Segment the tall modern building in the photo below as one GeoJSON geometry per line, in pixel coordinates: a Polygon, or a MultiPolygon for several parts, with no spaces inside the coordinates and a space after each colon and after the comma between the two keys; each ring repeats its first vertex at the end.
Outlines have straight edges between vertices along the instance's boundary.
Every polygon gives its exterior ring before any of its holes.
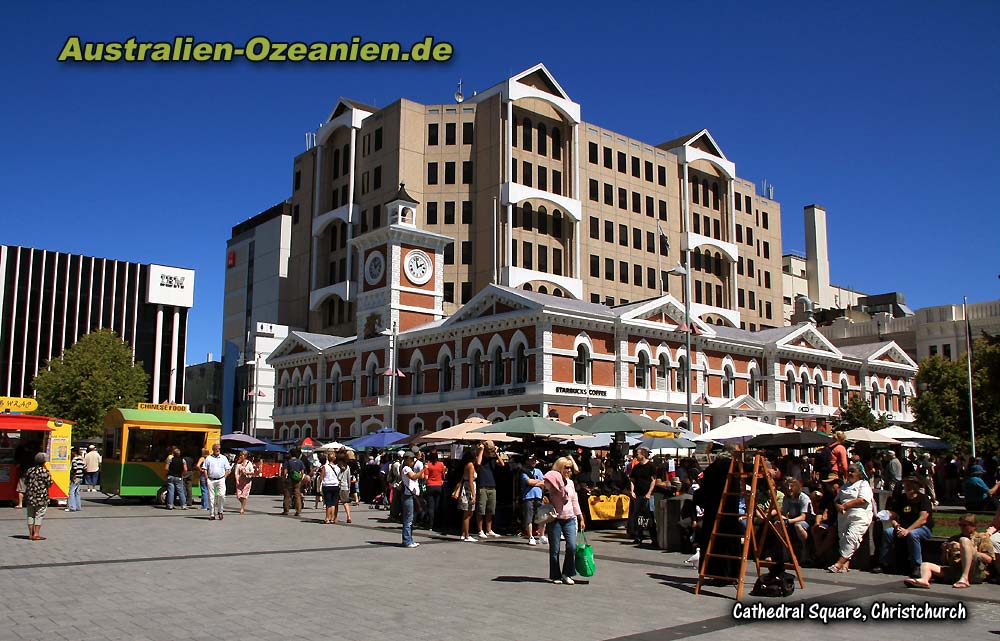
{"type": "Polygon", "coordinates": [[[115,330],[131,348],[136,361],[142,363],[150,379],[149,399],[153,402],[183,402],[188,311],[193,306],[194,270],[100,258],[18,246],[0,245],[0,393],[6,396],[33,396],[32,380],[50,359],[58,358],[84,335],[102,328],[115,330]]]}
{"type": "Polygon", "coordinates": [[[490,283],[597,303],[621,305],[670,293],[683,297],[682,277],[668,273],[690,253],[693,315],[708,323],[755,330],[782,325],[781,210],[779,202],[757,193],[754,183],[738,176],[735,164],[705,128],[657,145],[583,121],[581,108],[541,63],[458,103],[424,105],[403,98],[381,109],[341,98],[293,164],[286,324],[312,332],[351,335],[358,331],[356,281],[365,266],[359,262],[355,241],[387,224],[386,206],[404,183],[406,193],[423,205],[419,228],[455,239],[444,249],[443,312],[450,315],[490,283]]]}
{"type": "Polygon", "coordinates": [[[291,205],[286,200],[233,227],[231,237],[227,242],[223,320],[223,378],[221,406],[224,432],[239,431],[265,436],[270,434],[273,393],[268,392],[273,373],[265,360],[271,350],[288,332],[283,325],[288,307],[283,300],[286,290],[292,224],[291,205]]]}

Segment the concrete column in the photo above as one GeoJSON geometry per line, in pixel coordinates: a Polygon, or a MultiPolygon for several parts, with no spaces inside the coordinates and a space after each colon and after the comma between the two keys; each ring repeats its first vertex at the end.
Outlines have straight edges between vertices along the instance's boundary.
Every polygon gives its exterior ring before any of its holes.
{"type": "MultiPolygon", "coordinates": [[[[734,179],[730,177],[727,183],[728,195],[727,199],[730,231],[729,242],[736,244],[735,229],[734,186],[734,179]]],[[[728,283],[729,288],[728,299],[728,308],[738,311],[736,294],[737,284],[736,286],[737,272],[735,262],[731,262],[729,266],[730,277],[728,283]]]]}
{"type": "Polygon", "coordinates": [[[179,322],[179,308],[174,306],[172,322],[172,332],[170,362],[169,384],[168,395],[168,402],[176,402],[176,387],[178,363],[179,322]]]}
{"type": "MultiPolygon", "coordinates": [[[[573,196],[576,200],[581,200],[579,175],[580,171],[579,164],[579,123],[573,125],[573,175],[574,179],[573,196]]],[[[574,269],[571,273],[574,278],[581,278],[579,271],[581,246],[578,227],[582,222],[582,220],[573,224],[574,232],[574,269]]]]}
{"type": "Polygon", "coordinates": [[[158,304],[156,314],[153,367],[152,398],[152,403],[159,403],[160,371],[161,350],[163,323],[163,306],[158,304]]]}
{"type": "MultiPolygon", "coordinates": [[[[504,255],[501,260],[501,284],[509,285],[508,271],[504,267],[511,267],[511,260],[513,243],[512,232],[513,204],[509,202],[506,205],[506,238],[504,255]]],[[[512,147],[513,133],[513,102],[508,100],[506,106],[507,126],[505,139],[505,166],[501,173],[506,182],[511,182],[512,147]]]]}
{"type": "MultiPolygon", "coordinates": [[[[347,230],[349,240],[353,238],[354,224],[353,214],[355,169],[354,159],[356,147],[357,129],[352,127],[350,134],[350,150],[351,162],[349,166],[348,199],[348,208],[347,217],[348,221],[347,230]]],[[[347,272],[346,278],[347,284],[346,292],[347,298],[349,300],[354,298],[351,288],[352,280],[354,251],[349,242],[347,246],[346,268],[347,272]]]]}
{"type": "MultiPolygon", "coordinates": [[[[312,223],[322,212],[320,211],[321,193],[320,189],[321,185],[321,171],[322,157],[324,146],[322,145],[316,147],[315,161],[314,166],[314,185],[313,214],[309,222],[310,228],[312,223]]],[[[319,239],[313,236],[312,240],[310,292],[317,289],[318,281],[318,257],[319,239]]]]}

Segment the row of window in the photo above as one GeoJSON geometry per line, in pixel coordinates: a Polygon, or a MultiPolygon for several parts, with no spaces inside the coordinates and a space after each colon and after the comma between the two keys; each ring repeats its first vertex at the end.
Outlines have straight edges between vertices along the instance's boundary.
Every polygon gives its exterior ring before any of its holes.
{"type": "MultiPolygon", "coordinates": [[[[428,201],[425,206],[425,220],[427,225],[435,225],[439,223],[439,203],[436,201],[428,201]]],[[[454,201],[445,201],[443,204],[443,224],[448,225],[453,225],[456,221],[456,211],[457,203],[454,201]]],[[[472,201],[461,201],[461,224],[472,224],[473,214],[472,201]]]]}
{"type": "Polygon", "coordinates": [[[563,195],[563,180],[561,171],[554,169],[550,170],[542,165],[534,165],[527,161],[520,161],[516,157],[512,161],[510,180],[528,187],[536,187],[536,169],[537,171],[537,189],[559,195],[563,195]],[[518,169],[519,161],[521,166],[520,181],[518,177],[518,169]],[[548,178],[551,172],[551,186],[548,178]]]}
{"type": "MultiPolygon", "coordinates": [[[[427,162],[427,185],[435,185],[439,184],[439,162],[427,162]]],[[[456,162],[452,161],[443,162],[444,166],[444,184],[456,184],[456,162]]],[[[462,161],[462,184],[473,184],[474,169],[473,161],[462,161]]]]}
{"type": "Polygon", "coordinates": [[[560,210],[554,209],[550,216],[544,206],[539,206],[536,211],[528,202],[520,206],[514,206],[512,228],[522,228],[526,231],[536,231],[543,234],[549,234],[551,221],[551,235],[558,239],[563,239],[564,223],[564,216],[560,210]]]}
{"type": "MultiPolygon", "coordinates": [[[[646,217],[657,217],[664,221],[668,220],[667,201],[663,199],[656,199],[652,196],[641,194],[635,191],[630,192],[624,188],[617,188],[617,205],[619,209],[629,211],[631,201],[631,212],[639,214],[645,213],[646,217]]],[[[603,204],[615,207],[616,197],[615,187],[608,183],[603,183],[603,204]]],[[[592,202],[601,202],[601,185],[596,179],[589,179],[588,196],[592,202]]]]}
{"type": "MultiPolygon", "coordinates": [[[[631,177],[641,178],[650,183],[654,183],[654,164],[650,161],[642,161],[639,157],[633,156],[629,157],[625,152],[617,151],[617,172],[624,174],[631,173],[631,177]]],[[[591,164],[597,165],[601,164],[601,149],[596,142],[590,142],[588,146],[588,159],[591,164]]],[[[610,169],[614,169],[615,152],[609,146],[603,146],[603,167],[610,169]]],[[[661,186],[667,186],[667,177],[666,166],[656,165],[656,182],[661,186]]]]}
{"type": "Polygon", "coordinates": [[[540,244],[535,247],[530,241],[522,241],[520,253],[518,249],[518,243],[514,242],[511,245],[512,254],[511,259],[512,265],[532,270],[561,276],[563,272],[563,249],[556,247],[551,248],[540,244]],[[552,259],[550,264],[549,260],[550,250],[552,259]],[[534,260],[537,254],[537,262],[534,260]]]}
{"type": "Polygon", "coordinates": [[[383,130],[380,126],[371,134],[365,134],[362,138],[362,156],[365,157],[370,153],[380,151],[383,145],[383,130]],[[374,149],[372,146],[374,142],[374,149]]]}
{"type": "MultiPolygon", "coordinates": [[[[644,286],[652,290],[656,290],[658,286],[656,276],[658,271],[651,267],[645,267],[639,264],[631,265],[626,261],[617,261],[617,272],[616,268],[616,261],[611,258],[603,258],[603,279],[615,282],[617,274],[617,282],[624,284],[631,284],[640,287],[644,286]]],[[[590,254],[590,277],[595,278],[602,278],[602,259],[599,255],[590,254]]],[[[668,273],[665,269],[660,271],[660,278],[664,292],[669,291],[668,284],[668,273]]],[[[598,296],[594,302],[600,302],[598,295],[592,295],[592,300],[598,296]]]]}
{"type": "MultiPolygon", "coordinates": [[[[738,192],[734,192],[734,201],[736,211],[745,211],[748,215],[752,213],[752,205],[751,196],[748,195],[744,196],[738,192]],[[741,206],[741,201],[745,203],[745,207],[741,206]]],[[[769,220],[767,212],[758,210],[756,214],[756,225],[765,229],[769,229],[769,220]]]]}
{"type": "MultiPolygon", "coordinates": [[[[642,251],[644,246],[646,251],[651,254],[659,251],[660,255],[667,256],[669,248],[667,237],[663,234],[659,234],[659,246],[657,250],[657,235],[652,231],[644,231],[634,226],[631,230],[631,249],[642,251]]],[[[596,240],[601,240],[601,221],[592,215],[589,219],[589,237],[596,240]]],[[[623,247],[630,247],[630,228],[623,224],[618,224],[618,244],[623,247]]],[[[615,223],[605,220],[603,225],[604,231],[603,238],[605,242],[615,243],[615,223]]]]}
{"type": "MultiPolygon", "coordinates": [[[[549,133],[545,124],[540,123],[534,128],[530,118],[524,117],[520,123],[520,146],[524,151],[533,152],[533,141],[537,139],[537,154],[544,156],[548,155],[549,141],[549,133]]],[[[551,132],[551,147],[552,153],[551,157],[555,160],[562,160],[562,145],[561,130],[553,125],[551,132]]],[[[518,121],[515,117],[511,123],[512,129],[512,143],[514,147],[518,147],[518,121]]]]}
{"type": "MultiPolygon", "coordinates": [[[[445,123],[445,127],[444,144],[450,146],[457,145],[457,123],[445,123]]],[[[438,123],[429,123],[427,131],[427,146],[439,146],[439,134],[440,128],[438,123]]],[[[462,145],[469,145],[473,144],[474,132],[474,122],[464,122],[462,125],[462,145]]]]}
{"type": "MultiPolygon", "coordinates": [[[[823,377],[817,374],[811,381],[808,373],[804,372],[798,377],[792,372],[787,372],[784,388],[785,392],[784,401],[789,402],[795,402],[803,404],[825,405],[824,390],[826,385],[823,377]]],[[[901,385],[897,394],[889,384],[884,392],[880,391],[877,383],[873,382],[871,388],[869,399],[873,411],[903,411],[907,405],[907,395],[905,387],[901,385]]],[[[832,406],[844,406],[847,402],[849,394],[849,386],[847,380],[842,380],[839,387],[832,390],[839,393],[837,398],[832,399],[832,406]]]]}

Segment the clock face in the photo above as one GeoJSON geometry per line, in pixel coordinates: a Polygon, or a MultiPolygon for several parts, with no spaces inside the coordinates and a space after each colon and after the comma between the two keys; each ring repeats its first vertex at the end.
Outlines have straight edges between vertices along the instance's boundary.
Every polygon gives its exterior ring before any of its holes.
{"type": "Polygon", "coordinates": [[[422,251],[418,250],[413,250],[408,253],[405,263],[405,269],[407,277],[413,284],[422,285],[428,282],[433,274],[433,265],[432,260],[429,255],[422,251]]]}
{"type": "Polygon", "coordinates": [[[385,267],[385,261],[382,253],[378,251],[373,251],[367,258],[364,269],[365,279],[368,285],[375,285],[380,281],[384,273],[385,267]]]}

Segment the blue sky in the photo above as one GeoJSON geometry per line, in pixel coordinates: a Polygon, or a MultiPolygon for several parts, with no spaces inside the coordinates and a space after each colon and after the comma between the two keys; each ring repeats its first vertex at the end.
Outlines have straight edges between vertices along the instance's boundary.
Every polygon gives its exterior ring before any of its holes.
{"type": "Polygon", "coordinates": [[[802,206],[816,201],[828,208],[832,282],[870,292],[902,291],[911,307],[1000,299],[1000,223],[995,212],[1000,140],[1000,2],[970,0],[961,2],[807,3],[690,2],[538,3],[530,12],[509,4],[274,2],[66,2],[5,3],[0,10],[0,70],[5,94],[0,104],[2,242],[197,269],[196,302],[190,321],[189,362],[200,362],[209,351],[219,355],[225,244],[232,226],[290,195],[292,158],[304,148],[304,133],[318,125],[341,94],[382,107],[401,96],[428,103],[449,101],[460,77],[468,94],[542,61],[582,108],[583,119],[655,144],[706,126],[746,180],[771,182],[783,209],[783,250],[804,250],[802,206]],[[428,35],[455,43],[455,58],[446,64],[138,64],[68,65],[55,62],[62,45],[71,33],[85,40],[166,39],[189,34],[200,40],[244,40],[260,33],[277,40],[345,40],[356,34],[372,40],[417,41],[428,35]]]}

